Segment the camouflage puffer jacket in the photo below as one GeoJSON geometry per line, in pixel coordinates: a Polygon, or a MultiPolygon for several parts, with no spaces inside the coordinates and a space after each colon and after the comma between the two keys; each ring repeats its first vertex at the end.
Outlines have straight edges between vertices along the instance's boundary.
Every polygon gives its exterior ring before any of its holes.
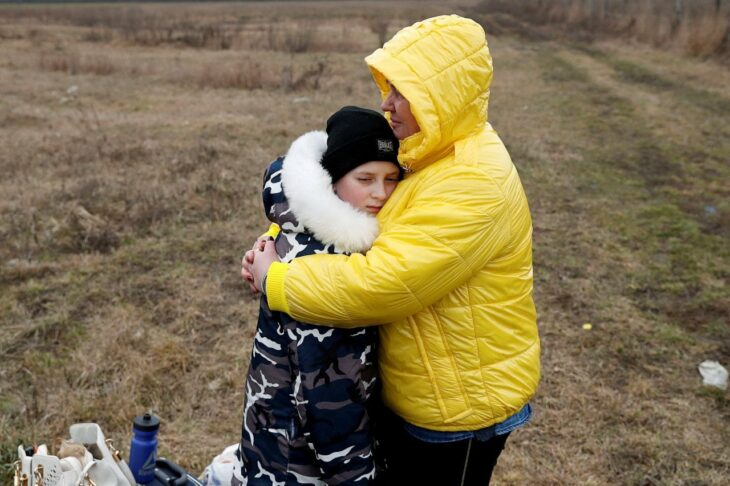
{"type": "MultiPolygon", "coordinates": [[[[270,311],[263,297],[247,380],[240,450],[243,483],[251,485],[338,484],[371,484],[375,474],[367,404],[376,381],[376,328],[336,329],[299,322],[284,313],[270,311]]],[[[377,219],[355,209],[334,194],[329,175],[318,162],[326,148],[326,133],[310,132],[297,139],[292,145],[286,157],[275,160],[265,172],[263,198],[267,217],[282,228],[274,244],[279,256],[285,263],[297,257],[318,253],[346,253],[367,251],[378,234],[377,219]]]]}

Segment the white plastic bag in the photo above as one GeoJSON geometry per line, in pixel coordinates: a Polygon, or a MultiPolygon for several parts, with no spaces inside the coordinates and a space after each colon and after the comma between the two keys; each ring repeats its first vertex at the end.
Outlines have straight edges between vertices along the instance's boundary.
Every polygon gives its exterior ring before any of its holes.
{"type": "Polygon", "coordinates": [[[698,368],[700,373],[703,378],[703,384],[706,385],[716,387],[723,390],[727,390],[728,380],[728,371],[716,361],[706,360],[701,363],[698,368]]]}
{"type": "Polygon", "coordinates": [[[241,468],[241,464],[236,453],[239,446],[237,443],[228,447],[220,454],[214,458],[212,462],[204,471],[198,480],[205,486],[238,486],[244,484],[243,479],[240,474],[241,468]]]}

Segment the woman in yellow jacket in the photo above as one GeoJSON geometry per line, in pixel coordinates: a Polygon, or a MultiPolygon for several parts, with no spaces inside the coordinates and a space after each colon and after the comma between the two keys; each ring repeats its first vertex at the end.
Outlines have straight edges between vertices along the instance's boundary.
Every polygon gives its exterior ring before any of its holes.
{"type": "Polygon", "coordinates": [[[277,261],[270,245],[243,266],[242,274],[265,291],[270,309],[286,312],[298,320],[345,327],[389,323],[380,327],[379,362],[383,403],[392,413],[384,439],[389,484],[486,484],[509,432],[525,423],[531,416],[529,402],[539,382],[539,343],[533,299],[532,230],[529,208],[517,171],[497,134],[486,119],[493,65],[483,30],[476,22],[456,16],[442,16],[419,22],[403,30],[365,59],[383,96],[382,109],[387,112],[395,135],[401,140],[399,161],[408,173],[378,216],[382,230],[368,254],[307,256],[286,264],[277,261]]]}

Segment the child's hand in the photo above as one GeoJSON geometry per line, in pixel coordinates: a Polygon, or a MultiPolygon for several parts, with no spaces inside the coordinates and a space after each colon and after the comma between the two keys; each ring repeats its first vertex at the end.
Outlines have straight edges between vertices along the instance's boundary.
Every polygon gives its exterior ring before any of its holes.
{"type": "Polygon", "coordinates": [[[253,273],[251,272],[251,268],[253,263],[256,250],[248,250],[244,255],[241,262],[242,267],[241,271],[241,275],[244,280],[249,283],[249,287],[253,294],[257,294],[259,292],[254,285],[253,273]]]}
{"type": "Polygon", "coordinates": [[[260,236],[256,241],[253,246],[252,250],[263,251],[266,243],[268,241],[273,241],[273,239],[269,236],[260,236]]]}
{"type": "Polygon", "coordinates": [[[250,268],[254,278],[253,286],[259,291],[263,290],[262,283],[272,263],[280,261],[275,249],[274,241],[268,240],[265,244],[263,251],[254,252],[254,260],[250,268]]]}
{"type": "Polygon", "coordinates": [[[241,273],[242,278],[249,283],[249,287],[253,294],[258,294],[259,290],[254,285],[254,278],[251,269],[257,251],[263,251],[265,246],[266,242],[271,240],[271,238],[267,236],[260,236],[255,242],[252,249],[246,252],[243,257],[241,263],[242,266],[241,273]]]}

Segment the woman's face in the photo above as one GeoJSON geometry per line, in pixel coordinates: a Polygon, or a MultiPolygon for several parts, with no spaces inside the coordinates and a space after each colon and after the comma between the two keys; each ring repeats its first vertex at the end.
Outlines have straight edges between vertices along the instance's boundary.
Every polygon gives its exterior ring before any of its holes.
{"type": "Polygon", "coordinates": [[[351,170],[334,184],[334,189],[338,197],[358,209],[376,215],[391,195],[399,180],[399,170],[392,162],[378,161],[370,161],[351,170]]]}
{"type": "Polygon", "coordinates": [[[390,113],[390,120],[392,129],[396,137],[400,140],[402,140],[420,131],[419,125],[410,109],[410,104],[396,88],[389,82],[390,91],[388,95],[381,104],[381,110],[390,113]]]}

